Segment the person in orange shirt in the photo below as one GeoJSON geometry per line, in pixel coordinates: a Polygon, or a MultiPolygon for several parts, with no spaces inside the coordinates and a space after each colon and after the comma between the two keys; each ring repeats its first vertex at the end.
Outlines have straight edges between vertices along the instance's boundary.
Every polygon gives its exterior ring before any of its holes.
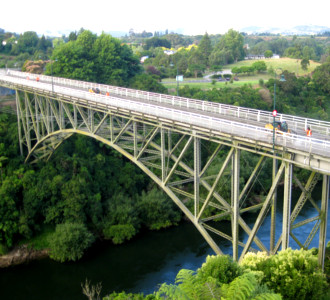
{"type": "Polygon", "coordinates": [[[313,136],[312,135],[312,129],[311,131],[310,126],[308,126],[306,130],[304,131],[306,131],[306,135],[309,137],[313,136]]]}

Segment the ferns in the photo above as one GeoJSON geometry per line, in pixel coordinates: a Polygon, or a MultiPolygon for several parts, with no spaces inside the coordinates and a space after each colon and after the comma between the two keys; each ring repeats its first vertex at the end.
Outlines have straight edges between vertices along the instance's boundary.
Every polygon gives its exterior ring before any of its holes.
{"type": "Polygon", "coordinates": [[[240,265],[232,261],[229,256],[211,256],[207,257],[206,261],[197,272],[190,270],[183,269],[179,272],[173,285],[164,284],[160,286],[159,290],[152,295],[148,295],[142,299],[157,300],[165,299],[172,300],[282,300],[282,295],[286,300],[293,299],[325,299],[327,295],[323,294],[324,289],[326,282],[324,275],[317,267],[317,259],[311,251],[287,249],[274,256],[267,256],[266,253],[251,254],[247,254],[240,265]],[[273,290],[277,292],[282,294],[274,294],[273,290]]]}
{"type": "Polygon", "coordinates": [[[277,294],[269,293],[263,293],[265,294],[261,294],[252,299],[253,300],[280,300],[282,299],[281,295],[277,294]]]}
{"type": "Polygon", "coordinates": [[[228,286],[224,285],[222,289],[223,290],[225,291],[225,297],[223,298],[234,300],[240,300],[249,299],[256,287],[257,283],[255,276],[251,273],[247,273],[233,280],[228,286]]]}
{"type": "Polygon", "coordinates": [[[184,269],[179,271],[175,281],[177,285],[171,285],[163,284],[161,286],[156,294],[157,299],[165,299],[182,300],[186,299],[203,300],[282,300],[281,296],[270,292],[266,288],[266,292],[262,292],[256,295],[257,290],[261,290],[258,282],[253,272],[244,274],[236,278],[229,284],[224,284],[221,286],[216,278],[209,277],[206,282],[193,271],[184,269]]]}

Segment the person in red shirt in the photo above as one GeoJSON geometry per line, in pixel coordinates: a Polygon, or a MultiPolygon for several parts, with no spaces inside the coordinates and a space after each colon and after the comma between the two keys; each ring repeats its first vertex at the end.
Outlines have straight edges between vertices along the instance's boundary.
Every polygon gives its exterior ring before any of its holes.
{"type": "Polygon", "coordinates": [[[306,135],[309,137],[313,136],[312,135],[312,132],[309,125],[306,130],[304,131],[306,131],[306,135]]]}

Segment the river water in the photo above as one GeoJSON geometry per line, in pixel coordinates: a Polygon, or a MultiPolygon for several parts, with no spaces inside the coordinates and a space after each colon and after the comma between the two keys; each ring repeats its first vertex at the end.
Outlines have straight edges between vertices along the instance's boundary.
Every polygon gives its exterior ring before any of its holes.
{"type": "MultiPolygon", "coordinates": [[[[35,261],[25,265],[0,270],[0,299],[29,300],[69,300],[88,299],[82,293],[81,283],[87,278],[93,284],[102,282],[102,297],[114,291],[118,291],[152,293],[162,282],[173,283],[177,273],[182,268],[194,270],[198,269],[205,260],[207,255],[213,255],[213,252],[194,226],[188,222],[184,222],[177,227],[159,231],[142,233],[129,242],[123,245],[115,246],[108,242],[99,243],[89,250],[80,262],[60,264],[49,259],[35,261]]],[[[268,248],[269,242],[270,219],[266,218],[264,225],[257,235],[268,248]]],[[[296,221],[317,215],[316,210],[312,209],[311,205],[306,205],[296,221]]],[[[314,223],[293,232],[300,240],[304,242],[314,223]]],[[[220,244],[221,249],[227,254],[231,254],[230,243],[224,239],[220,244]]],[[[281,225],[281,208],[279,204],[277,216],[278,236],[281,225]]],[[[312,242],[310,247],[318,247],[318,233],[312,242]]],[[[328,216],[327,242],[330,240],[330,217],[328,216]]],[[[290,247],[297,248],[296,242],[290,237],[290,247]]],[[[248,222],[252,228],[255,216],[251,215],[248,222]]],[[[229,231],[230,225],[225,222],[221,226],[226,227],[225,231],[229,231]]],[[[246,236],[241,235],[240,239],[247,240],[246,236]]],[[[320,207],[320,200],[316,202],[320,207]]],[[[314,196],[314,200],[320,199],[314,196]]]]}

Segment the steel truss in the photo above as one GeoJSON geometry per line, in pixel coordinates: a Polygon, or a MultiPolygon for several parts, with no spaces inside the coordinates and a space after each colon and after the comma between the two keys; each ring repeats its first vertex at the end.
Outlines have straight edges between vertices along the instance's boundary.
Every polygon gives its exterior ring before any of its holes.
{"type": "Polygon", "coordinates": [[[328,203],[329,181],[328,175],[323,175],[321,208],[316,203],[312,197],[313,190],[321,176],[312,170],[305,184],[300,181],[293,171],[299,169],[294,164],[293,155],[282,149],[276,148],[276,156],[272,152],[271,147],[265,148],[252,142],[239,141],[223,134],[217,135],[202,129],[193,129],[185,124],[176,123],[112,107],[106,107],[63,96],[16,90],[16,95],[20,148],[21,154],[26,156],[26,161],[35,162],[41,159],[49,159],[54,152],[63,142],[74,134],[82,134],[96,139],[112,147],[139,167],[161,187],[196,227],[216,254],[224,254],[219,245],[219,238],[229,240],[232,244],[232,255],[235,260],[240,260],[249,251],[265,251],[270,254],[289,247],[290,236],[301,248],[307,248],[314,237],[319,231],[319,263],[323,265],[324,257],[328,203]],[[298,216],[305,203],[311,203],[316,212],[315,217],[296,222],[298,216]],[[268,246],[257,235],[266,218],[270,218],[270,242],[268,246]],[[295,230],[309,223],[315,224],[305,241],[299,241],[295,234],[295,230]],[[293,208],[291,200],[292,180],[301,190],[301,195],[293,208]],[[271,186],[263,187],[258,178],[259,173],[273,178],[271,186]],[[276,220],[276,207],[279,202],[283,207],[283,220],[276,220]],[[251,192],[263,190],[263,194],[257,202],[253,202],[251,192]],[[277,190],[280,184],[284,184],[283,199],[278,199],[277,190]],[[230,233],[223,228],[219,220],[224,220],[231,225],[230,233]],[[280,221],[283,223],[281,232],[275,232],[275,224],[280,221]],[[252,223],[246,220],[245,216],[254,214],[256,218],[252,223]],[[250,174],[247,180],[242,180],[241,172],[250,174]],[[230,185],[230,194],[225,187],[230,185]],[[246,153],[250,154],[245,160],[246,153]]]}

